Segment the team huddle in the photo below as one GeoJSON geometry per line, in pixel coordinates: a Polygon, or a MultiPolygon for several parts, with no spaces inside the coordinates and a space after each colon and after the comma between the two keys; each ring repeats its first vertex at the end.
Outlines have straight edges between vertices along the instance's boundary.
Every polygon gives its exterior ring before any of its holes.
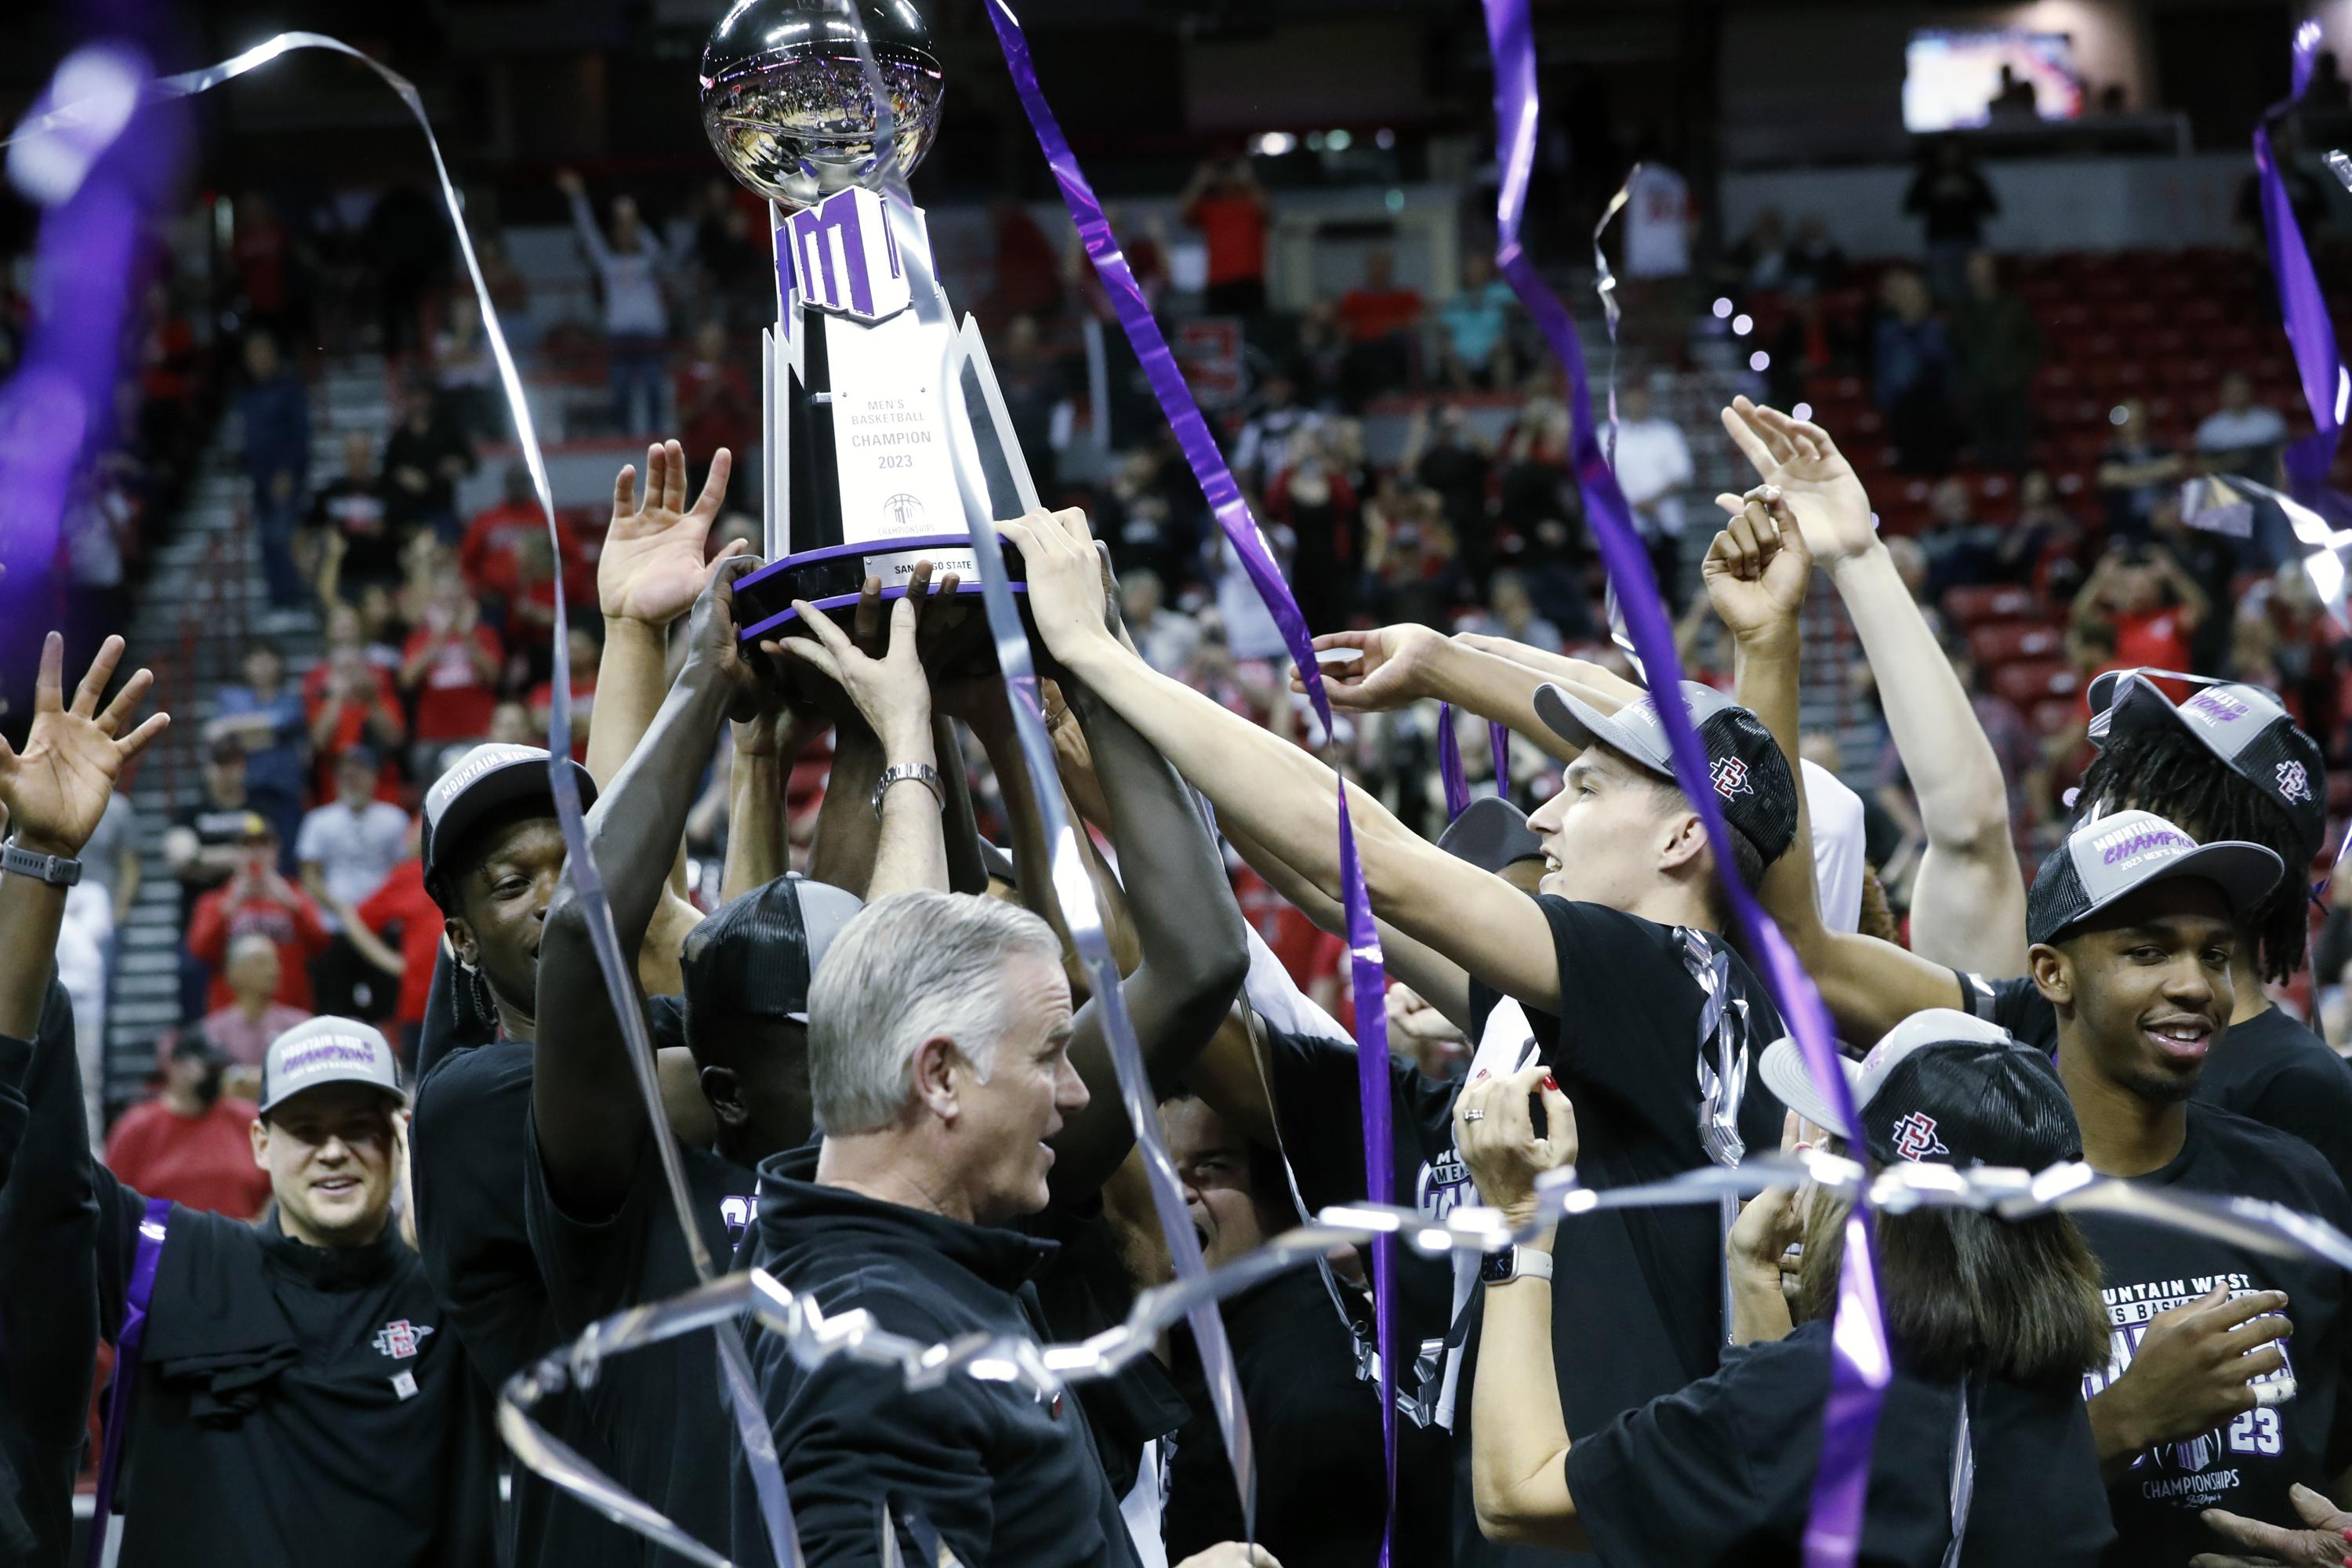
{"type": "MultiPolygon", "coordinates": [[[[368,1024],[323,1016],[269,1045],[251,1142],[273,1203],[252,1225],[145,1198],[89,1158],[72,1015],[53,968],[66,892],[121,770],[165,724],[110,637],[71,693],[53,635],[27,743],[0,765],[0,1556],[66,1562],[98,1345],[112,1346],[96,1538],[121,1564],[648,1565],[690,1560],[569,1496],[499,1443],[496,1391],[602,1319],[694,1288],[700,1255],[917,1342],[1087,1340],[1175,1271],[1114,1068],[1108,1011],[1076,957],[1034,790],[1060,790],[1074,818],[1190,1221],[1211,1268],[1369,1190],[1357,1044],[1274,959],[1235,903],[1229,857],[1344,939],[1339,779],[1318,756],[1147,664],[1124,631],[1112,562],[1076,510],[1011,519],[1059,777],[1033,778],[982,626],[926,564],[894,599],[797,611],[805,634],[746,646],[731,593],[753,557],[704,558],[727,468],[689,508],[676,444],[648,453],[646,504],[597,586],[651,636],[608,639],[579,791],[596,879],[569,859],[544,750],[480,746],[426,793],[421,858],[446,932],[421,1046],[407,1062],[368,1024]],[[722,900],[706,915],[681,894],[680,844],[723,737],[730,795],[722,900]],[[790,871],[784,796],[793,761],[830,732],[834,753],[806,874],[790,871]],[[1009,844],[977,835],[959,725],[1003,783],[1009,844]],[[634,984],[659,1106],[613,998],[634,984]],[[634,975],[606,975],[592,886],[634,975]],[[678,1148],[688,1213],[673,1203],[659,1121],[678,1148]]],[[[2325,760],[2273,692],[2126,669],[2090,687],[2091,764],[2063,840],[2025,880],[1995,752],[1828,433],[1741,398],[1722,417],[1758,484],[1726,497],[1703,581],[1735,651],[1733,688],[1648,691],[1594,662],[1409,624],[1317,638],[1334,705],[1375,713],[1436,700],[1507,728],[1565,770],[1537,810],[1482,798],[1432,843],[1351,784],[1347,804],[1387,967],[1418,1016],[1467,1043],[1458,1080],[1391,1055],[1387,1188],[1433,1219],[1484,1205],[1524,1236],[1495,1254],[1399,1255],[1383,1302],[1357,1248],[1261,1280],[1220,1304],[1256,1454],[1254,1498],[1237,1494],[1211,1396],[1223,1370],[1180,1327],[1150,1355],[1055,1398],[982,1375],[928,1381],[745,1329],[751,1375],[807,1563],[1201,1568],[1402,1565],[1801,1562],[1823,1442],[1850,1196],[1811,1184],[1707,1204],[1591,1208],[1543,1226],[1538,1189],[1561,1165],[1598,1194],[1781,1153],[2038,1172],[2069,1161],[2158,1190],[2260,1201],[2352,1231],[2352,1069],[2268,993],[2305,969],[2309,884],[2326,836],[2325,760]],[[1873,932],[1853,795],[1799,754],[1801,624],[1818,568],[1853,621],[1927,828],[1906,942],[1873,932]],[[1727,882],[1748,889],[1784,931],[1838,1030],[1853,1117],[1813,1078],[1736,935],[1727,882]],[[1678,784],[1658,702],[1681,701],[1706,752],[1722,842],[1678,784]],[[1378,1320],[1393,1324],[1396,1493],[1387,1506],[1378,1320]]],[[[1875,1565],[2339,1563],[2352,1537],[2352,1304],[2336,1267],[2130,1215],[1918,1207],[1870,1223],[1891,1366],[1871,1453],[1858,1560],[1875,1565]]],[[[773,1562],[775,1524],[709,1332],[612,1356],[535,1411],[552,1438],[726,1563],[773,1562]]]]}

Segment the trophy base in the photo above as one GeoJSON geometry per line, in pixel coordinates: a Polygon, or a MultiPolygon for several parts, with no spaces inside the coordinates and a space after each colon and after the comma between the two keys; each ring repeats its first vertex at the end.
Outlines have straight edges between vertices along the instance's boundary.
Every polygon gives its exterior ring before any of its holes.
{"type": "MultiPolygon", "coordinates": [[[[734,585],[739,642],[750,644],[764,638],[809,634],[793,603],[802,600],[828,614],[856,605],[868,575],[883,575],[882,599],[886,602],[906,596],[905,576],[918,559],[969,558],[971,548],[970,534],[961,532],[835,546],[783,557],[738,579],[734,585]]],[[[1034,632],[1026,606],[1025,584],[1017,547],[999,534],[1000,545],[1024,626],[1034,632]]],[[[958,583],[957,597],[980,595],[982,584],[975,577],[958,583]]]]}

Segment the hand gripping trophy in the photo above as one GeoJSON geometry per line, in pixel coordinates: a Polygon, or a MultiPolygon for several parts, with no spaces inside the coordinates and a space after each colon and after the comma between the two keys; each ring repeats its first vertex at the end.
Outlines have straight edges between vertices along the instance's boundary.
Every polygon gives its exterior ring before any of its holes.
{"type": "Polygon", "coordinates": [[[776,637],[794,630],[793,598],[827,609],[854,602],[868,574],[898,595],[919,559],[932,562],[935,579],[955,571],[966,593],[980,586],[969,531],[1034,509],[1038,501],[974,321],[957,321],[934,274],[923,215],[904,197],[904,177],[932,143],[945,83],[923,22],[909,0],[740,0],[715,26],[703,56],[699,86],[705,131],[736,180],[769,201],[779,293],[779,322],[763,333],[763,542],[771,564],[737,581],[741,638],[776,637]]]}

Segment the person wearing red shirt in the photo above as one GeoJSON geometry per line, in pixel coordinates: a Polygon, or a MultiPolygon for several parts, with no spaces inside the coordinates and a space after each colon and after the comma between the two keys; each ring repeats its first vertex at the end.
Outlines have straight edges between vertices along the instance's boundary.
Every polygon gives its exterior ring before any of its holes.
{"type": "MultiPolygon", "coordinates": [[[[381,752],[394,752],[405,742],[407,727],[392,677],[371,661],[364,642],[331,642],[325,660],[304,678],[303,688],[313,759],[313,787],[320,798],[331,798],[336,794],[336,771],[342,757],[354,747],[365,746],[381,752]]],[[[397,799],[396,787],[379,792],[385,798],[397,799]]]]}
{"type": "Polygon", "coordinates": [[[244,842],[248,858],[226,885],[203,895],[196,902],[186,939],[190,952],[213,972],[205,1003],[209,1011],[228,1005],[236,997],[224,971],[228,949],[236,939],[252,931],[267,935],[278,949],[282,971],[275,1000],[309,1012],[313,1002],[308,963],[329,945],[331,938],[314,901],[277,870],[277,835],[257,814],[249,821],[244,842]]]}
{"type": "Polygon", "coordinates": [[[380,968],[392,969],[383,960],[395,958],[400,984],[394,1017],[402,1037],[404,1059],[414,1066],[444,927],[442,912],[425,886],[421,859],[414,855],[397,867],[375,893],[353,910],[346,929],[363,930],[380,946],[386,932],[398,928],[398,950],[368,954],[380,968]]]}
{"type": "MultiPolygon", "coordinates": [[[[446,571],[436,581],[426,605],[423,623],[412,633],[405,647],[398,683],[415,700],[415,738],[420,750],[436,752],[451,742],[479,740],[488,731],[497,700],[504,648],[497,634],[479,623],[479,608],[461,575],[446,571]]],[[[419,776],[430,776],[430,767],[418,768],[419,776]]]]}
{"type": "Polygon", "coordinates": [[[1375,250],[1367,255],[1364,284],[1345,293],[1339,305],[1339,316],[1349,342],[1341,365],[1342,399],[1352,408],[1381,394],[1402,390],[1412,374],[1413,335],[1423,318],[1423,303],[1418,291],[1394,284],[1392,257],[1387,250],[1375,250]]]}
{"type": "MultiPolygon", "coordinates": [[[[728,355],[726,332],[722,322],[710,319],[696,330],[691,354],[681,363],[674,376],[674,396],[685,449],[692,453],[710,454],[724,447],[731,452],[747,450],[754,442],[753,424],[758,405],[743,367],[728,355]]],[[[689,474],[688,489],[698,494],[707,474],[709,458],[704,457],[698,472],[689,474]]]]}
{"type": "MultiPolygon", "coordinates": [[[[583,621],[571,625],[567,645],[571,675],[571,712],[574,758],[584,763],[587,759],[587,742],[601,658],[601,646],[594,623],[583,621]]],[[[552,706],[552,680],[541,680],[529,693],[528,706],[535,733],[544,737],[552,706]]]]}
{"type": "Polygon", "coordinates": [[[2209,595],[2162,546],[2116,546],[2103,555],[2074,600],[2072,611],[2074,619],[2106,618],[2116,628],[2116,660],[2123,666],[2189,672],[2191,637],[2211,608],[2209,595]]]}
{"type": "Polygon", "coordinates": [[[270,1177],[254,1158],[251,1128],[257,1112],[254,1102],[222,1094],[225,1061],[199,1030],[181,1035],[163,1058],[159,1095],[126,1111],[107,1138],[103,1162],[120,1180],[151,1197],[168,1198],[188,1207],[246,1220],[258,1215],[271,1197],[270,1177]]]}
{"type": "Polygon", "coordinates": [[[1180,220],[1202,233],[1209,257],[1203,306],[1211,315],[1260,316],[1266,310],[1265,247],[1271,205],[1266,193],[1256,180],[1245,157],[1236,155],[1202,163],[1180,198],[1180,220]]]}
{"type": "MultiPolygon", "coordinates": [[[[465,583],[477,598],[509,599],[516,592],[518,574],[517,552],[526,539],[545,539],[546,519],[538,503],[528,468],[519,463],[503,471],[501,502],[478,513],[468,522],[458,546],[458,563],[465,583]]],[[[556,528],[566,562],[578,560],[581,547],[569,523],[559,515],[556,528]]]]}

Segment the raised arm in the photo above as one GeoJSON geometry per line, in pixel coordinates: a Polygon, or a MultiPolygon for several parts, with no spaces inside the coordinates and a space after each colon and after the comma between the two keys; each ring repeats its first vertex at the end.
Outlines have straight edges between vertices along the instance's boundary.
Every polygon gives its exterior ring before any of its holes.
{"type": "MultiPolygon", "coordinates": [[[[572,866],[568,868],[547,914],[540,951],[531,1106],[538,1148],[551,1192],[568,1213],[583,1217],[611,1213],[626,1194],[645,1149],[646,1121],[621,1026],[605,989],[572,866]]],[[[646,737],[591,814],[587,830],[622,952],[637,952],[665,893],[666,879],[721,721],[753,711],[756,679],[735,644],[731,580],[756,561],[722,562],[697,605],[687,636],[687,660],[646,737]]]]}
{"type": "Polygon", "coordinates": [[[565,197],[576,234],[593,266],[601,275],[608,271],[611,262],[611,254],[588,201],[584,183],[577,174],[570,170],[558,172],[555,181],[565,197]]]}
{"type": "Polygon", "coordinates": [[[1963,970],[2003,977],[2025,972],[2025,889],[2011,836],[2008,792],[1998,757],[1945,653],[1873,527],[1865,491],[1851,466],[1821,427],[1739,398],[1724,415],[1725,426],[1766,484],[1776,487],[1818,564],[1826,569],[1847,610],[1880,690],[1900,698],[1884,704],[1891,737],[1911,780],[1927,843],[1913,892],[1911,942],[1919,955],[1963,970]]]}
{"type": "Polygon", "coordinates": [[[1811,562],[1798,527],[1779,527],[1779,514],[1759,499],[1746,507],[1711,548],[1703,570],[1708,595],[1734,639],[1738,701],[1758,715],[1779,744],[1799,783],[1800,811],[1796,835],[1788,850],[1767,868],[1756,894],[1791,943],[1847,1040],[1874,1041],[1910,1014],[1929,1007],[1961,1007],[1966,1003],[1952,970],[1875,938],[1832,930],[1822,921],[1813,862],[1810,810],[1806,807],[1797,746],[1799,700],[1799,620],[1811,562]]]}
{"type": "MultiPolygon", "coordinates": [[[[1336,778],[1320,761],[1178,682],[1159,675],[1121,645],[1103,625],[1098,572],[1082,513],[1034,514],[999,525],[1021,550],[1027,569],[1032,611],[1051,652],[1210,798],[1219,813],[1331,897],[1339,892],[1336,778]]],[[[1559,980],[1548,923],[1537,905],[1499,879],[1454,858],[1413,835],[1367,794],[1350,785],[1349,798],[1367,887],[1375,908],[1403,931],[1459,963],[1470,974],[1541,1011],[1559,1012],[1559,980]]]]}
{"type": "MultiPolygon", "coordinates": [[[[1246,971],[1248,957],[1244,925],[1214,842],[1175,770],[1117,711],[1075,683],[1066,692],[1087,741],[1109,817],[1111,837],[1127,885],[1149,890],[1146,896],[1126,900],[1139,948],[1139,963],[1122,983],[1121,993],[1156,1094],[1167,1092],[1216,1031],[1246,971]]],[[[1082,1005],[1075,1021],[1070,1059],[1091,1092],[1088,1106],[1068,1121],[1056,1142],[1053,1184],[1058,1193],[1084,1194],[1095,1191],[1124,1158],[1134,1139],[1103,1033],[1099,997],[1082,1005]]]]}

